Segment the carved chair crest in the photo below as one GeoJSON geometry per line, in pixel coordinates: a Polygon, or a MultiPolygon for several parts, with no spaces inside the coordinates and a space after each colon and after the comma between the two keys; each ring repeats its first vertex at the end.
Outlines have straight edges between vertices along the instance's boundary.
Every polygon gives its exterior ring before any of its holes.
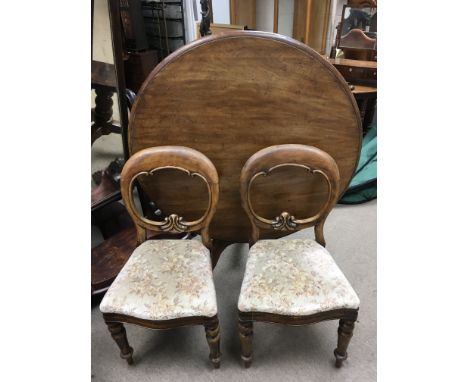
{"type": "Polygon", "coordinates": [[[219,181],[216,169],[212,162],[203,154],[193,149],[180,146],[158,146],[142,150],[133,155],[126,163],[121,174],[121,192],[124,203],[136,227],[138,244],[146,240],[146,230],[171,233],[200,231],[204,245],[210,248],[211,242],[209,235],[209,225],[214,215],[218,201],[219,189],[219,181]],[[189,176],[201,178],[206,183],[208,194],[208,207],[201,217],[193,221],[185,221],[183,217],[174,213],[159,221],[151,220],[141,215],[136,208],[133,196],[135,182],[139,176],[150,176],[163,169],[174,169],[184,172],[189,176]]]}
{"type": "Polygon", "coordinates": [[[325,246],[325,242],[323,234],[323,227],[326,218],[338,200],[339,184],[340,180],[338,167],[335,161],[330,155],[316,147],[296,144],[286,144],[268,147],[259,151],[249,158],[242,169],[240,182],[241,188],[241,197],[242,205],[252,224],[251,245],[259,239],[259,228],[294,231],[313,226],[315,227],[316,241],[325,246]],[[284,211],[272,220],[258,215],[253,208],[250,197],[252,184],[257,177],[270,175],[273,170],[286,166],[304,168],[309,174],[322,176],[325,180],[328,188],[327,199],[321,209],[315,215],[302,219],[298,219],[288,212],[284,211]]]}

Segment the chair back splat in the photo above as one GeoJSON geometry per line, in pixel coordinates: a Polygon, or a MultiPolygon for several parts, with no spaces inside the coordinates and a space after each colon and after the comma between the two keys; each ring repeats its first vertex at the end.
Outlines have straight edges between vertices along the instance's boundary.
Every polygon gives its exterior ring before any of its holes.
{"type": "Polygon", "coordinates": [[[323,230],[325,219],[336,204],[339,196],[340,175],[338,167],[334,159],[324,151],[312,146],[296,144],[286,144],[268,147],[257,152],[247,160],[241,172],[240,187],[242,205],[251,222],[252,228],[250,243],[252,246],[259,238],[259,228],[286,231],[294,231],[314,226],[316,241],[325,247],[323,230]],[[287,211],[283,211],[280,215],[272,219],[265,218],[257,214],[252,206],[250,194],[252,185],[258,176],[267,176],[276,169],[284,166],[300,167],[307,171],[306,176],[315,175],[323,177],[328,185],[328,196],[324,204],[315,215],[305,218],[298,219],[287,211]]]}
{"type": "Polygon", "coordinates": [[[218,200],[219,190],[219,181],[216,169],[212,162],[202,153],[190,148],[179,146],[160,146],[144,149],[134,154],[126,163],[121,174],[121,191],[123,200],[132,219],[137,229],[137,240],[139,245],[147,239],[147,230],[158,232],[172,233],[189,232],[200,232],[203,243],[207,248],[211,248],[211,239],[209,233],[209,226],[215,212],[218,200]],[[207,187],[208,195],[208,205],[203,215],[196,220],[186,221],[183,217],[173,213],[159,221],[151,220],[141,215],[136,208],[133,196],[136,178],[150,176],[164,169],[180,170],[189,176],[201,178],[207,187]]]}

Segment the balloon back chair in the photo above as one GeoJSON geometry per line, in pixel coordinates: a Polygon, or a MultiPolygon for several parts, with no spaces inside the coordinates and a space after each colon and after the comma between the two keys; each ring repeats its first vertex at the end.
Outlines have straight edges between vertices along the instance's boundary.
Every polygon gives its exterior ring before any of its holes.
{"type": "MultiPolygon", "coordinates": [[[[245,367],[250,367],[252,360],[253,321],[285,324],[293,326],[311,324],[326,320],[339,320],[338,337],[338,345],[334,352],[337,367],[341,367],[342,363],[347,357],[347,348],[353,333],[354,324],[358,316],[359,298],[325,247],[325,243],[323,230],[325,221],[338,199],[340,177],[338,167],[334,159],[325,152],[315,147],[295,144],[286,144],[266,148],[259,151],[249,158],[241,172],[241,197],[242,205],[251,222],[252,227],[249,253],[238,303],[239,321],[238,325],[241,344],[241,355],[245,367]],[[304,169],[304,176],[314,176],[323,177],[328,188],[328,192],[325,203],[314,216],[300,219],[285,211],[275,218],[266,218],[258,215],[252,205],[251,196],[252,183],[260,176],[268,176],[277,169],[286,166],[298,167],[304,169]],[[309,227],[315,227],[315,240],[311,239],[300,240],[294,239],[259,240],[260,229],[295,231],[309,227]]],[[[306,213],[303,207],[299,206],[297,210],[306,213]]]]}
{"type": "Polygon", "coordinates": [[[215,212],[218,200],[219,186],[218,174],[212,162],[203,154],[190,148],[177,146],[162,146],[144,149],[136,153],[126,162],[121,175],[121,190],[123,201],[137,229],[137,247],[103,298],[100,308],[109,330],[120,350],[120,354],[129,364],[133,363],[133,349],[129,346],[123,322],[154,329],[168,329],[181,326],[194,325],[204,325],[210,352],[209,357],[214,367],[218,368],[220,364],[220,338],[215,289],[212,274],[212,267],[210,255],[211,239],[209,233],[209,226],[215,212]],[[202,217],[192,221],[185,221],[183,217],[173,213],[159,221],[150,220],[140,214],[135,205],[133,194],[135,183],[139,177],[149,177],[165,169],[179,170],[192,177],[199,177],[206,184],[208,193],[208,206],[202,217]],[[200,232],[201,242],[197,240],[147,240],[147,231],[162,233],[200,232]]]}

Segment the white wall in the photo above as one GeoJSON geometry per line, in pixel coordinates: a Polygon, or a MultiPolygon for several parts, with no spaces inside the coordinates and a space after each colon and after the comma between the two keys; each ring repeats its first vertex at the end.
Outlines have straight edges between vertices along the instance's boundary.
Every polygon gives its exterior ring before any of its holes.
{"type": "Polygon", "coordinates": [[[293,37],[294,8],[294,0],[279,0],[278,19],[278,33],[286,36],[293,37]]]}
{"type": "Polygon", "coordinates": [[[213,14],[213,22],[219,24],[230,24],[230,1],[228,0],[212,0],[213,14]]]}
{"type": "Polygon", "coordinates": [[[269,32],[273,32],[274,7],[274,0],[256,0],[256,29],[262,31],[269,32]]]}
{"type": "Polygon", "coordinates": [[[113,51],[111,35],[110,23],[107,0],[95,0],[94,5],[93,47],[93,60],[104,62],[112,64],[114,62],[113,55],[113,51]]]}

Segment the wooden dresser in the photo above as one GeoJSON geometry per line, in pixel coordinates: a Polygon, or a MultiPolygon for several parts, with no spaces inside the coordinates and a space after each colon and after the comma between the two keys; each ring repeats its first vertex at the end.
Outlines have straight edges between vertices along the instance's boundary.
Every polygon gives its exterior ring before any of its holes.
{"type": "Polygon", "coordinates": [[[326,58],[340,73],[348,83],[358,105],[361,115],[363,130],[365,134],[374,119],[377,99],[377,61],[368,61],[337,58],[326,58]]]}
{"type": "Polygon", "coordinates": [[[357,60],[338,58],[333,59],[329,57],[329,61],[342,75],[346,81],[354,85],[363,85],[368,86],[377,87],[377,61],[367,61],[357,60]]]}

